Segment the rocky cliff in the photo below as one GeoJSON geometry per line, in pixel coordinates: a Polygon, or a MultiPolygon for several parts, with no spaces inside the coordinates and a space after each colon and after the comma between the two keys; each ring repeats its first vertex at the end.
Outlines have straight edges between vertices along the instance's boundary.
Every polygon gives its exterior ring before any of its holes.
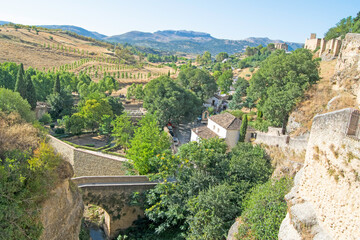
{"type": "Polygon", "coordinates": [[[349,108],[316,116],[313,122],[306,154],[305,165],[303,169],[298,173],[295,179],[295,185],[290,193],[285,196],[289,208],[287,216],[280,227],[279,236],[279,240],[300,239],[359,239],[360,233],[360,201],[358,197],[360,193],[360,132],[358,128],[359,122],[359,111],[349,108]]]}
{"type": "MultiPolygon", "coordinates": [[[[348,108],[316,116],[313,121],[303,169],[296,175],[293,189],[285,197],[288,204],[288,212],[280,227],[279,240],[322,239],[360,239],[360,201],[358,197],[360,193],[360,149],[359,110],[348,108]]],[[[347,34],[342,44],[341,50],[336,63],[334,75],[331,79],[334,91],[346,93],[351,95],[357,100],[354,104],[357,109],[360,102],[360,34],[347,34]]]]}
{"type": "Polygon", "coordinates": [[[340,89],[348,91],[356,96],[357,104],[360,104],[360,86],[359,82],[360,76],[360,34],[354,33],[348,33],[343,41],[338,59],[335,68],[335,73],[331,81],[340,89]]]}
{"type": "Polygon", "coordinates": [[[70,177],[74,174],[70,163],[65,162],[59,169],[60,180],[56,187],[52,190],[48,199],[43,204],[41,212],[41,219],[44,229],[40,240],[75,240],[79,239],[79,234],[82,216],[83,216],[84,207],[81,195],[76,186],[71,182],[70,177]]]}

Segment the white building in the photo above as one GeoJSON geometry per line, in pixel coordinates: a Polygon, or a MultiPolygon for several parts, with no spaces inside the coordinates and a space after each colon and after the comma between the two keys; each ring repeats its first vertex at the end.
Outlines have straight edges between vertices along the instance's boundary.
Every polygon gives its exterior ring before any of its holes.
{"type": "Polygon", "coordinates": [[[242,121],[229,113],[222,113],[224,114],[215,115],[211,116],[208,120],[207,126],[202,126],[191,130],[191,141],[198,141],[201,139],[207,139],[215,137],[226,139],[225,140],[230,150],[231,149],[236,146],[239,139],[239,133],[241,122],[242,121]]]}

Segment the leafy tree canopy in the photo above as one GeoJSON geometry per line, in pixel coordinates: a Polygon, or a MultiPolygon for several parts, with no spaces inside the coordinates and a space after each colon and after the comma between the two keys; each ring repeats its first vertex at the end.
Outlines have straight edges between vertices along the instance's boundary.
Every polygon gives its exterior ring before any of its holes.
{"type": "MultiPolygon", "coordinates": [[[[159,154],[170,147],[171,143],[169,138],[165,132],[160,130],[155,116],[150,114],[146,114],[139,122],[139,126],[134,133],[134,137],[130,141],[130,147],[127,152],[127,156],[131,161],[137,171],[141,174],[146,174],[152,171],[151,166],[149,160],[156,155],[159,154]]],[[[120,119],[119,118],[116,122],[119,123],[120,119]]]]}
{"type": "Polygon", "coordinates": [[[27,101],[22,98],[18,92],[14,92],[10,90],[2,88],[0,88],[0,111],[6,112],[8,113],[12,112],[16,112],[19,113],[22,118],[29,122],[31,122],[35,120],[35,114],[31,111],[31,107],[27,101]]]}
{"type": "Polygon", "coordinates": [[[197,97],[204,101],[214,95],[214,94],[217,90],[217,86],[215,81],[213,77],[206,71],[198,69],[194,69],[188,68],[180,72],[177,81],[181,86],[194,92],[197,97]]]}
{"type": "Polygon", "coordinates": [[[341,19],[336,25],[336,26],[331,28],[327,31],[325,35],[325,39],[328,40],[339,37],[344,38],[346,34],[350,32],[355,33],[360,33],[360,12],[358,12],[356,17],[354,18],[350,16],[346,18],[341,19]]]}
{"type": "Polygon", "coordinates": [[[202,105],[200,100],[194,94],[178,85],[172,80],[167,76],[162,76],[152,80],[145,86],[144,93],[144,106],[147,110],[151,114],[155,113],[157,119],[160,125],[160,126],[164,126],[167,122],[179,123],[192,120],[201,113],[202,105]]]}
{"type": "Polygon", "coordinates": [[[318,71],[318,62],[312,59],[312,54],[309,50],[303,49],[297,49],[291,54],[287,54],[282,51],[277,51],[264,61],[260,69],[255,73],[250,81],[250,85],[248,89],[248,96],[255,101],[259,101],[258,106],[264,113],[265,118],[277,126],[286,124],[288,116],[298,100],[302,97],[304,91],[311,85],[317,82],[319,78],[318,71]]]}

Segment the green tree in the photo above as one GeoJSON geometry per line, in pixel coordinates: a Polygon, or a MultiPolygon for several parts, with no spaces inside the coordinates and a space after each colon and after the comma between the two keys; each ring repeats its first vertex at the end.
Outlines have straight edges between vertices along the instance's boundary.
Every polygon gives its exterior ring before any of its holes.
{"type": "Polygon", "coordinates": [[[262,66],[252,77],[248,91],[248,96],[258,102],[258,108],[264,112],[265,118],[276,126],[283,126],[283,132],[289,114],[295,105],[301,98],[303,96],[303,92],[310,86],[319,80],[318,69],[318,62],[312,59],[312,54],[309,50],[303,49],[297,49],[291,54],[287,54],[282,51],[277,51],[275,52],[263,62],[262,66]]]}
{"type": "Polygon", "coordinates": [[[139,127],[135,130],[134,137],[130,141],[130,147],[127,152],[127,156],[131,161],[137,171],[142,175],[149,173],[150,167],[149,160],[156,155],[159,154],[170,147],[171,143],[169,138],[165,132],[160,130],[155,116],[150,114],[146,114],[139,122],[139,127]]]}
{"type": "Polygon", "coordinates": [[[57,94],[50,94],[47,98],[47,102],[50,106],[50,108],[49,112],[53,120],[58,119],[66,115],[71,115],[73,104],[73,100],[71,92],[67,90],[63,89],[61,89],[60,94],[56,93],[57,94]]]}
{"type": "Polygon", "coordinates": [[[201,101],[194,94],[178,85],[172,80],[166,76],[162,76],[152,80],[145,86],[144,93],[144,106],[150,114],[155,114],[161,127],[169,122],[180,123],[185,121],[189,121],[193,120],[201,113],[202,107],[201,101]]]}
{"type": "Polygon", "coordinates": [[[91,99],[86,101],[84,105],[80,108],[79,114],[85,119],[85,128],[94,130],[99,127],[102,122],[102,117],[105,115],[113,116],[113,111],[112,113],[111,107],[109,103],[106,99],[94,100],[96,99],[91,99]]]}
{"type": "Polygon", "coordinates": [[[25,98],[29,103],[31,107],[32,110],[35,110],[37,103],[36,91],[32,80],[31,80],[30,76],[26,76],[26,94],[25,98]]]}
{"type": "Polygon", "coordinates": [[[111,126],[112,121],[112,117],[109,115],[103,115],[101,119],[101,123],[99,129],[100,134],[106,135],[111,133],[112,129],[112,124],[111,126]]]}
{"type": "Polygon", "coordinates": [[[59,76],[57,73],[55,80],[53,89],[53,93],[56,94],[60,94],[61,88],[59,76]]]}
{"type": "Polygon", "coordinates": [[[31,107],[27,101],[22,98],[18,92],[14,92],[8,89],[0,88],[0,111],[2,111],[6,113],[15,112],[19,113],[22,118],[28,122],[31,122],[35,120],[35,114],[31,111],[31,107]]]}
{"type": "Polygon", "coordinates": [[[239,239],[261,239],[268,240],[277,239],[280,226],[283,219],[285,218],[287,210],[287,204],[284,198],[285,194],[291,189],[291,180],[284,178],[279,180],[270,180],[263,184],[256,186],[251,192],[247,198],[242,204],[243,210],[241,217],[244,223],[240,225],[237,237],[239,239]]]}
{"type": "Polygon", "coordinates": [[[124,110],[124,108],[119,98],[116,98],[112,96],[111,96],[107,97],[107,98],[109,105],[110,103],[111,109],[114,115],[118,115],[117,116],[122,114],[124,110]]]}
{"type": "Polygon", "coordinates": [[[221,52],[216,56],[215,60],[216,58],[216,62],[221,62],[225,59],[229,58],[229,55],[225,52],[221,52]]]}
{"type": "Polygon", "coordinates": [[[188,68],[180,72],[176,82],[181,86],[186,89],[188,89],[191,91],[199,98],[203,101],[207,100],[209,98],[214,95],[214,94],[217,90],[217,85],[213,77],[206,71],[198,69],[197,69],[188,68]]]}
{"type": "Polygon", "coordinates": [[[248,122],[247,116],[245,113],[242,117],[242,123],[240,129],[239,142],[244,142],[246,135],[247,128],[248,122]]]}
{"type": "Polygon", "coordinates": [[[19,68],[18,71],[16,80],[15,89],[16,92],[20,92],[19,93],[22,98],[26,98],[27,85],[25,77],[23,64],[21,63],[19,68]]]}
{"type": "Polygon", "coordinates": [[[246,79],[239,77],[234,85],[234,89],[235,87],[236,91],[238,91],[241,96],[245,96],[247,92],[246,92],[248,87],[249,87],[250,84],[249,83],[246,79]]]}
{"type": "Polygon", "coordinates": [[[211,59],[211,55],[209,51],[205,51],[202,57],[202,60],[203,64],[211,64],[212,60],[211,59]]]}
{"type": "Polygon", "coordinates": [[[75,135],[77,135],[81,134],[81,133],[84,128],[84,122],[85,120],[80,114],[76,113],[69,118],[65,121],[65,129],[66,131],[75,135]]]}
{"type": "Polygon", "coordinates": [[[117,144],[121,145],[122,147],[126,149],[129,147],[130,139],[133,137],[134,133],[135,127],[132,121],[131,122],[131,118],[127,113],[123,113],[123,114],[117,116],[111,123],[113,127],[112,134],[117,144]]]}
{"type": "Polygon", "coordinates": [[[221,91],[225,93],[229,92],[233,81],[233,74],[231,69],[224,71],[220,77],[218,78],[217,83],[221,91]]]}
{"type": "Polygon", "coordinates": [[[192,240],[205,239],[209,240],[212,239],[223,239],[233,223],[235,214],[240,212],[240,207],[236,201],[238,196],[234,190],[234,186],[225,183],[220,185],[212,186],[205,190],[200,192],[199,194],[188,201],[187,206],[189,210],[189,214],[186,220],[189,225],[189,229],[186,239],[192,240]]]}
{"type": "Polygon", "coordinates": [[[135,98],[139,100],[142,100],[144,96],[143,85],[141,84],[137,84],[134,91],[135,93],[135,98]]]}

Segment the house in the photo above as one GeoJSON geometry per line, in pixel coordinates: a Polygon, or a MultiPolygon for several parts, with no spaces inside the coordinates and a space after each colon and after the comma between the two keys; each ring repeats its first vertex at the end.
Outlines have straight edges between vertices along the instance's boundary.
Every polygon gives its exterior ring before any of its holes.
{"type": "Polygon", "coordinates": [[[206,126],[197,127],[191,130],[191,137],[190,141],[198,141],[201,139],[207,139],[216,137],[225,139],[229,149],[235,147],[239,139],[239,132],[241,124],[241,120],[229,113],[222,113],[224,114],[214,115],[209,118],[206,126]]]}
{"type": "Polygon", "coordinates": [[[217,112],[221,112],[222,110],[226,110],[228,107],[228,100],[227,102],[228,96],[226,96],[215,94],[214,96],[206,100],[204,104],[203,104],[205,108],[213,107],[216,113],[217,112]]]}

